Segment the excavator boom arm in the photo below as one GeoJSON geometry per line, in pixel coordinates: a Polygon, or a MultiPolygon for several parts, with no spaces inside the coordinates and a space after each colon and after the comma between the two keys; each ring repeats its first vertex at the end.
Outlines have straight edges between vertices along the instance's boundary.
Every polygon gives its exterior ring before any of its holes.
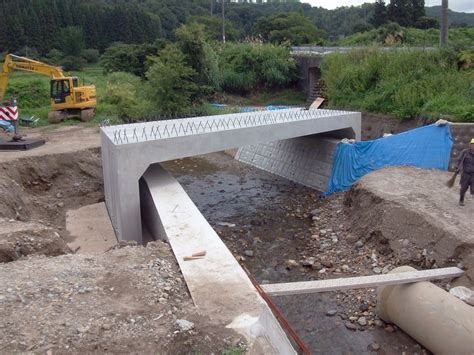
{"type": "Polygon", "coordinates": [[[17,70],[25,71],[35,73],[46,75],[56,79],[65,77],[61,68],[53,66],[37,61],[28,58],[7,54],[3,66],[3,70],[0,76],[0,101],[3,100],[8,84],[10,75],[12,71],[17,70]]]}

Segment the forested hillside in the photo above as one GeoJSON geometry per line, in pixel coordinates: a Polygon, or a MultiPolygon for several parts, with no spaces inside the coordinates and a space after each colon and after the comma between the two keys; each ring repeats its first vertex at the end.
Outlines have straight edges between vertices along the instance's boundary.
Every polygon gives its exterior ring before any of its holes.
{"type": "MultiPolygon", "coordinates": [[[[135,43],[151,43],[160,38],[174,40],[174,31],[191,17],[209,15],[213,12],[217,22],[221,7],[220,3],[206,0],[63,0],[5,0],[0,2],[0,13],[4,14],[0,23],[0,52],[10,51],[24,54],[45,56],[51,49],[61,49],[61,41],[72,39],[63,37],[61,29],[73,26],[79,28],[79,33],[75,33],[77,40],[84,42],[84,47],[103,51],[114,42],[135,43]],[[26,47],[29,51],[24,52],[20,51],[26,47]]],[[[242,3],[227,3],[226,15],[230,29],[235,28],[234,39],[243,39],[258,35],[256,25],[259,20],[267,16],[297,12],[305,16],[318,30],[318,37],[325,41],[332,40],[358,32],[370,30],[379,24],[374,23],[374,4],[369,3],[356,7],[343,7],[333,10],[309,6],[309,4],[290,1],[260,4],[242,3]]],[[[474,25],[474,15],[451,12],[450,17],[453,23],[474,25]]],[[[427,16],[436,16],[439,9],[435,7],[427,10],[427,16]]]]}

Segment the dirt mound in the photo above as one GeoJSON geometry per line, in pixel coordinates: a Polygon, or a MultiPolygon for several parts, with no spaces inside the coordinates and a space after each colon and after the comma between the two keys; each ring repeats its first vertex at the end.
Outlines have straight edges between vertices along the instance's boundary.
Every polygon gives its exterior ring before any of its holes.
{"type": "Polygon", "coordinates": [[[222,353],[241,344],[241,338],[220,324],[215,324],[197,314],[169,246],[162,242],[154,242],[145,247],[123,247],[100,255],[74,254],[60,256],[55,258],[35,257],[2,265],[0,270],[0,345],[2,352],[11,353],[28,351],[45,352],[49,350],[54,353],[68,351],[77,352],[140,353],[222,353]]]}
{"type": "Polygon", "coordinates": [[[21,158],[0,164],[0,194],[2,202],[0,206],[0,217],[25,221],[46,221],[50,224],[64,226],[65,220],[65,211],[104,200],[101,162],[98,148],[71,153],[21,158]]]}
{"type": "Polygon", "coordinates": [[[0,220],[1,229],[0,230],[0,263],[13,261],[25,256],[38,254],[50,256],[56,256],[72,252],[71,251],[64,240],[57,231],[39,224],[0,220]]]}
{"type": "Polygon", "coordinates": [[[367,239],[374,239],[393,250],[398,256],[402,264],[414,264],[426,268],[461,264],[467,270],[466,275],[460,282],[474,284],[474,209],[474,201],[469,199],[466,207],[458,207],[458,190],[446,188],[445,183],[451,175],[441,171],[420,169],[408,167],[393,167],[374,172],[361,179],[347,194],[345,202],[352,222],[352,231],[361,237],[367,239]]]}

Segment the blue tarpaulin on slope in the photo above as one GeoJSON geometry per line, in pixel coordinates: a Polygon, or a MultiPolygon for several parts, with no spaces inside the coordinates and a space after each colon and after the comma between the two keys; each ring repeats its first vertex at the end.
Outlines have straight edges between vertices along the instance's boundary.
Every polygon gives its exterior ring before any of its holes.
{"type": "Polygon", "coordinates": [[[370,141],[357,142],[353,144],[338,144],[334,160],[332,175],[326,195],[338,192],[347,191],[354,183],[367,174],[375,170],[390,166],[411,166],[444,170],[448,169],[453,141],[448,124],[438,126],[434,124],[395,135],[370,141]]]}

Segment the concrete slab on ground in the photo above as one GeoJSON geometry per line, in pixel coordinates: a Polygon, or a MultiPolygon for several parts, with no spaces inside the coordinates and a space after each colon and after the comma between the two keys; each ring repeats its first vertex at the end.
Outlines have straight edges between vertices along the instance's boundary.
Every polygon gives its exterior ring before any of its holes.
{"type": "Polygon", "coordinates": [[[158,163],[148,169],[141,184],[142,211],[145,225],[156,238],[164,239],[169,242],[179,264],[194,303],[203,314],[208,315],[214,320],[221,322],[245,336],[252,345],[253,353],[280,354],[291,354],[295,353],[288,339],[270,310],[232,254],[203,216],[179,183],[165,170],[158,163]],[[206,254],[203,258],[188,261],[184,259],[204,250],[206,254]]]}
{"type": "Polygon", "coordinates": [[[66,213],[66,228],[74,240],[67,245],[74,251],[77,250],[77,253],[103,253],[118,243],[104,202],[101,203],[85,206],[76,210],[71,210],[66,213]]]}

